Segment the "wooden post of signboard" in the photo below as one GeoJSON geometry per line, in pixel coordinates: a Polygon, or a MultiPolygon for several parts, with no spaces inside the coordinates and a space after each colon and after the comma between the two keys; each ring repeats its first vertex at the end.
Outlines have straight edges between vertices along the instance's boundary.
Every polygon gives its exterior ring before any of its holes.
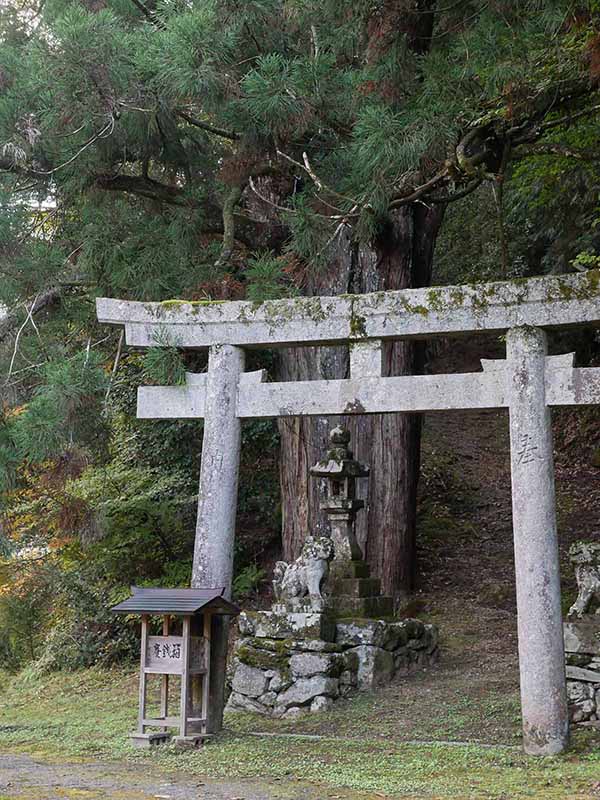
{"type": "Polygon", "coordinates": [[[209,664],[207,660],[208,656],[208,643],[206,637],[207,612],[205,612],[201,618],[192,620],[192,646],[190,660],[190,710],[191,716],[189,720],[188,730],[191,735],[198,734],[205,734],[207,730],[208,698],[208,676],[209,664]],[[201,650],[196,649],[198,640],[202,643],[201,650]]]}
{"type": "MultiPolygon", "coordinates": [[[[160,715],[165,721],[168,716],[168,702],[169,680],[169,675],[164,673],[161,677],[160,715]]],[[[163,625],[162,630],[163,636],[169,636],[170,628],[170,622],[169,615],[165,615],[163,619],[163,625]]],[[[168,726],[161,726],[161,730],[164,732],[168,732],[168,726]]]]}
{"type": "Polygon", "coordinates": [[[202,728],[202,732],[206,733],[208,729],[209,700],[210,678],[211,650],[211,635],[212,615],[209,611],[205,611],[204,616],[204,646],[205,672],[202,678],[202,715],[203,719],[202,728]]]}
{"type": "Polygon", "coordinates": [[[183,617],[182,646],[181,658],[182,662],[181,671],[180,715],[180,731],[179,735],[183,738],[187,736],[188,713],[189,699],[189,686],[190,678],[189,673],[190,639],[191,617],[187,615],[183,617]]]}
{"type": "Polygon", "coordinates": [[[189,734],[193,735],[202,732],[202,697],[203,675],[198,672],[199,665],[198,660],[197,639],[202,639],[202,621],[196,618],[192,618],[191,637],[190,672],[190,716],[188,728],[189,734]]]}
{"type": "Polygon", "coordinates": [[[146,709],[146,697],[147,693],[146,688],[146,660],[147,644],[148,622],[148,615],[142,615],[141,620],[141,634],[140,657],[140,670],[139,693],[138,728],[139,733],[144,734],[145,730],[144,722],[146,709]]]}

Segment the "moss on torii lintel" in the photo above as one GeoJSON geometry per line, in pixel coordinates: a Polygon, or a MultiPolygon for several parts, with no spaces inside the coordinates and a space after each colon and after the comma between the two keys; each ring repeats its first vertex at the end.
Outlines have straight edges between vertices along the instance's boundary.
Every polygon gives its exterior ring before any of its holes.
{"type": "MultiPolygon", "coordinates": [[[[423,302],[414,302],[401,291],[392,293],[378,292],[366,295],[345,294],[329,298],[321,297],[304,297],[237,303],[240,307],[235,322],[251,322],[260,312],[266,323],[273,326],[296,319],[306,319],[316,323],[325,321],[336,308],[336,301],[348,301],[349,339],[367,338],[367,309],[376,309],[388,300],[392,301],[389,313],[417,314],[424,317],[431,313],[438,314],[461,308],[471,308],[476,311],[485,311],[494,298],[502,306],[503,290],[512,290],[506,300],[506,306],[518,305],[527,301],[537,279],[520,278],[505,282],[438,287],[428,289],[423,302]]],[[[578,300],[582,301],[600,298],[600,270],[594,269],[582,274],[548,277],[545,299],[549,302],[578,300]]],[[[188,300],[173,299],[145,305],[147,310],[160,317],[161,313],[188,307],[192,313],[198,313],[203,309],[216,308],[220,310],[231,301],[223,300],[188,300]]]]}

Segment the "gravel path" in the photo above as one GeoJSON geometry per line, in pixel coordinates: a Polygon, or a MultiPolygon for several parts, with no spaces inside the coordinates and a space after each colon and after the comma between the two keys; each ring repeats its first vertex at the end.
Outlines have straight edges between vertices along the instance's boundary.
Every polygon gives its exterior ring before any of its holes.
{"type": "MultiPolygon", "coordinates": [[[[227,781],[202,780],[196,777],[153,773],[146,765],[138,767],[123,764],[88,762],[77,763],[73,762],[53,763],[22,754],[0,754],[0,800],[70,800],[291,800],[322,800],[329,797],[349,800],[357,795],[339,790],[334,791],[281,782],[227,781]]],[[[362,795],[363,800],[368,800],[369,795],[362,795]]]]}

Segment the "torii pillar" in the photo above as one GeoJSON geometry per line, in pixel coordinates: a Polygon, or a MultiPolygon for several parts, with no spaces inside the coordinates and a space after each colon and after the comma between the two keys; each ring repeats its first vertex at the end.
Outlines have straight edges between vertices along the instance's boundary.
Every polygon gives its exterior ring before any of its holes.
{"type": "Polygon", "coordinates": [[[546,396],[547,337],[543,329],[523,326],[510,329],[507,333],[508,391],[510,427],[512,499],[517,603],[521,701],[523,722],[523,744],[525,752],[534,755],[552,755],[563,751],[568,744],[569,730],[562,623],[558,543],[555,504],[555,491],[551,413],[546,396]]]}
{"type": "MultiPolygon", "coordinates": [[[[238,387],[245,363],[245,354],[242,348],[224,344],[211,346],[210,350],[205,395],[205,413],[195,542],[191,584],[192,588],[206,586],[225,587],[225,598],[230,599],[231,592],[241,441],[241,420],[237,415],[237,401],[238,387]]],[[[228,643],[229,623],[228,617],[213,615],[211,638],[211,667],[210,674],[208,732],[217,733],[222,727],[224,705],[225,669],[228,643]]]]}

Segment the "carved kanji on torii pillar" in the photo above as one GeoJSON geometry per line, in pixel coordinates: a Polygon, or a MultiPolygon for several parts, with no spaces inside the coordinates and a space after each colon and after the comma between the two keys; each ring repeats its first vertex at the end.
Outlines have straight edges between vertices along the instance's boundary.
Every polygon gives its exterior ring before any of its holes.
{"type": "MultiPolygon", "coordinates": [[[[547,356],[546,329],[600,322],[600,272],[591,271],[581,274],[531,279],[525,281],[396,291],[334,297],[297,298],[264,302],[192,303],[173,301],[164,304],[97,299],[99,321],[124,325],[128,345],[147,347],[165,344],[209,350],[208,373],[188,376],[185,387],[141,387],[138,392],[139,418],[204,418],[204,433],[192,585],[222,585],[230,592],[242,419],[300,415],[315,416],[508,408],[510,423],[513,511],[524,744],[527,753],[551,755],[566,748],[568,734],[550,414],[552,406],[600,404],[600,369],[576,369],[571,355],[547,356]],[[507,359],[482,362],[483,372],[460,374],[383,377],[382,344],[387,341],[484,332],[506,333],[507,359]],[[245,349],[309,345],[337,345],[347,343],[351,352],[349,379],[267,383],[265,372],[244,373],[245,349]]],[[[223,677],[227,630],[213,631],[213,657],[222,664],[212,674],[223,677]]],[[[212,708],[218,709],[224,686],[214,683],[212,708]]],[[[212,731],[220,728],[220,714],[211,721],[212,731]]],[[[351,559],[343,563],[357,565],[362,562],[351,559]]]]}

